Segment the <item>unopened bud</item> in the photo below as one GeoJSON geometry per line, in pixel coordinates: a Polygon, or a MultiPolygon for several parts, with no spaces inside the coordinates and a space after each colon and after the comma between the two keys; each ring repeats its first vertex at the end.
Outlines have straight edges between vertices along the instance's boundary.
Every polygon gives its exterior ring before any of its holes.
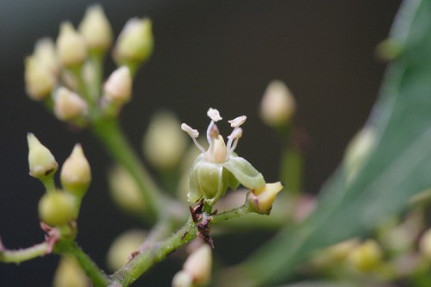
{"type": "Polygon", "coordinates": [[[209,281],[211,276],[212,262],[212,253],[211,248],[208,244],[204,244],[191,254],[187,259],[183,266],[183,270],[190,275],[193,280],[193,284],[200,285],[207,284],[209,281]]]}
{"type": "Polygon", "coordinates": [[[357,174],[360,170],[368,158],[372,151],[375,145],[376,141],[376,133],[374,129],[370,127],[366,127],[356,134],[349,144],[347,148],[345,153],[344,164],[348,180],[352,180],[357,174]]]}
{"type": "Polygon", "coordinates": [[[272,127],[287,125],[290,121],[294,114],[296,110],[296,102],[291,92],[285,84],[281,81],[275,80],[270,83],[267,88],[264,94],[261,102],[260,111],[263,121],[267,124],[272,127]]]}
{"type": "Polygon", "coordinates": [[[113,40],[112,29],[106,16],[101,6],[99,5],[94,5],[87,8],[85,15],[79,27],[79,31],[85,40],[87,45],[90,49],[94,49],[102,51],[106,51],[111,45],[113,40]]]}
{"type": "Polygon", "coordinates": [[[55,159],[51,152],[43,145],[39,141],[34,134],[28,132],[27,137],[29,151],[28,156],[30,175],[41,180],[47,177],[52,177],[58,167],[58,164],[55,159]]]}
{"type": "Polygon", "coordinates": [[[431,260],[431,229],[428,229],[422,236],[419,243],[419,247],[422,254],[429,260],[431,260]]]}
{"type": "Polygon", "coordinates": [[[185,271],[181,270],[182,271],[177,272],[173,278],[172,283],[172,287],[192,287],[193,285],[193,279],[189,273],[185,271]]]}
{"type": "Polygon", "coordinates": [[[71,155],[67,158],[62,167],[60,177],[61,182],[62,186],[66,191],[71,193],[81,198],[86,192],[88,188],[91,181],[91,171],[90,166],[83,152],[82,148],[80,144],[76,144],[73,149],[71,155]]]}
{"type": "Polygon", "coordinates": [[[64,66],[69,67],[79,65],[83,63],[87,56],[87,47],[84,39],[75,29],[70,22],[65,22],[61,24],[60,29],[59,35],[56,42],[58,55],[61,62],[64,66]]]}
{"type": "Polygon", "coordinates": [[[54,112],[57,117],[62,120],[71,120],[83,115],[87,113],[87,103],[77,94],[64,87],[60,87],[56,92],[54,96],[54,112]]]}
{"type": "Polygon", "coordinates": [[[357,247],[351,252],[347,258],[348,261],[353,267],[362,272],[368,272],[374,269],[381,263],[382,257],[382,251],[380,247],[376,241],[372,240],[367,240],[362,244],[357,247]]]}
{"type": "Polygon", "coordinates": [[[38,205],[39,217],[41,221],[51,226],[55,226],[62,225],[67,223],[76,217],[76,210],[75,201],[70,194],[60,191],[52,191],[44,194],[40,200],[38,205]]]}
{"type": "Polygon", "coordinates": [[[139,187],[134,179],[124,168],[119,166],[113,168],[110,172],[108,177],[110,190],[113,201],[121,208],[125,211],[138,215],[144,214],[146,209],[145,202],[139,187]]]}
{"type": "Polygon", "coordinates": [[[55,75],[58,75],[60,68],[60,67],[57,55],[55,50],[55,46],[51,38],[42,38],[36,42],[35,48],[34,55],[39,60],[39,64],[46,67],[50,70],[49,71],[55,75]]]}
{"type": "Polygon", "coordinates": [[[269,214],[272,208],[274,202],[278,193],[283,189],[283,185],[279,181],[274,183],[267,183],[260,188],[252,189],[250,194],[251,198],[250,204],[255,212],[263,214],[269,214]]]}
{"type": "Polygon", "coordinates": [[[122,66],[114,71],[109,77],[105,83],[104,88],[104,97],[110,102],[118,104],[123,104],[129,101],[131,97],[132,91],[132,77],[129,68],[125,66],[122,66]]]}
{"type": "Polygon", "coordinates": [[[114,58],[118,64],[124,64],[132,62],[141,63],[147,60],[151,54],[153,49],[154,43],[152,32],[152,24],[150,19],[146,18],[141,19],[137,18],[131,18],[126,24],[118,38],[114,51],[114,58]]]}
{"type": "Polygon", "coordinates": [[[60,261],[54,276],[53,287],[79,287],[90,286],[89,281],[86,275],[79,265],[75,258],[68,256],[63,256],[60,261]]]}
{"type": "Polygon", "coordinates": [[[25,77],[26,91],[29,97],[34,100],[38,101],[42,101],[48,97],[55,86],[57,81],[56,77],[52,72],[49,67],[43,64],[40,59],[33,55],[34,56],[27,57],[25,61],[25,77]]]}
{"type": "Polygon", "coordinates": [[[128,262],[131,258],[132,253],[138,250],[144,241],[146,237],[146,233],[142,230],[134,229],[125,232],[117,237],[112,243],[108,251],[107,258],[107,264],[110,270],[114,271],[118,269],[128,262]]]}
{"type": "Polygon", "coordinates": [[[180,123],[172,113],[166,112],[162,112],[155,115],[152,119],[144,137],[143,146],[143,150],[146,157],[156,168],[168,170],[175,168],[178,164],[184,153],[187,147],[188,142],[185,135],[178,127],[180,123]]]}

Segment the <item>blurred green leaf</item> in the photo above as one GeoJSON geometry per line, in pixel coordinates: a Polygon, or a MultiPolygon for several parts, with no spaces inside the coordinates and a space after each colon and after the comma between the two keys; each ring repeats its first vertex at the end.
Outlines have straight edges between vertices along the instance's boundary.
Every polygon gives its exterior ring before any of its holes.
{"type": "Polygon", "coordinates": [[[360,235],[374,228],[389,215],[401,212],[405,208],[410,197],[420,191],[431,186],[431,0],[418,1],[410,0],[404,2],[395,20],[390,37],[401,47],[399,55],[389,67],[381,90],[379,99],[366,126],[376,131],[376,146],[354,178],[347,181],[342,165],[322,190],[318,208],[302,225],[283,230],[268,244],[254,254],[238,271],[247,274],[247,286],[260,286],[285,281],[295,272],[298,265],[306,261],[314,250],[324,247],[350,237],[360,235]]]}

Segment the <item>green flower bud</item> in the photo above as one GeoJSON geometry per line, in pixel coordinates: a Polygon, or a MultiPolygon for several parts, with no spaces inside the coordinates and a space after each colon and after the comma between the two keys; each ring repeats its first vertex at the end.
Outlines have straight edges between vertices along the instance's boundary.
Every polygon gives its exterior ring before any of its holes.
{"type": "Polygon", "coordinates": [[[251,189],[255,189],[263,187],[265,183],[263,176],[245,159],[236,155],[234,151],[237,145],[239,139],[242,135],[242,129],[239,127],[245,122],[246,117],[242,116],[230,121],[229,121],[233,130],[226,145],[221,135],[219,135],[218,129],[215,123],[222,119],[218,111],[214,109],[210,108],[207,114],[210,117],[211,121],[207,130],[207,136],[209,147],[207,151],[198,143],[196,139],[199,135],[198,131],[183,123],[180,128],[189,134],[192,139],[201,152],[196,158],[192,166],[190,177],[190,190],[188,194],[188,200],[191,202],[197,202],[203,197],[208,205],[213,205],[225,193],[228,187],[235,189],[240,184],[251,189]]]}
{"type": "Polygon", "coordinates": [[[296,110],[296,102],[291,92],[285,84],[281,81],[275,80],[270,83],[267,88],[263,96],[260,108],[260,113],[262,118],[265,123],[272,127],[276,127],[288,124],[293,116],[296,110]]]}
{"type": "Polygon", "coordinates": [[[132,63],[137,63],[139,64],[146,61],[152,53],[154,42],[152,31],[152,24],[150,19],[146,18],[141,19],[137,18],[131,18],[126,24],[119,36],[114,49],[114,57],[117,63],[121,65],[132,63]]]}
{"type": "Polygon", "coordinates": [[[70,156],[66,160],[62,167],[60,178],[62,186],[66,191],[71,193],[80,198],[85,194],[90,184],[91,180],[91,171],[90,166],[83,152],[82,148],[80,144],[76,144],[70,156]]]}
{"type": "Polygon", "coordinates": [[[82,116],[87,113],[87,103],[77,94],[64,87],[60,87],[55,93],[54,98],[54,112],[57,117],[61,120],[72,120],[82,116]]]}
{"type": "Polygon", "coordinates": [[[134,229],[125,232],[117,237],[112,243],[108,251],[107,258],[107,264],[110,270],[115,271],[128,262],[132,253],[138,250],[144,241],[146,237],[146,233],[142,230],[134,229]]]}
{"type": "Polygon", "coordinates": [[[54,276],[53,285],[55,287],[81,287],[90,286],[90,283],[85,273],[81,268],[75,258],[70,256],[63,256],[60,261],[54,276]]]}
{"type": "Polygon", "coordinates": [[[193,284],[200,286],[201,285],[208,284],[210,280],[211,275],[212,263],[212,252],[211,248],[208,244],[204,244],[201,246],[189,256],[183,266],[183,270],[190,275],[193,280],[193,284]]]}
{"type": "Polygon", "coordinates": [[[51,226],[55,226],[62,225],[67,223],[76,217],[76,210],[75,201],[73,197],[67,193],[60,191],[52,191],[44,194],[40,200],[38,205],[39,215],[40,220],[45,223],[51,226]]]}
{"type": "Polygon", "coordinates": [[[27,138],[29,151],[28,156],[30,175],[41,180],[43,180],[48,177],[52,177],[58,168],[58,164],[55,159],[51,152],[44,146],[40,142],[33,133],[28,133],[27,138]]]}
{"type": "Polygon", "coordinates": [[[111,45],[113,40],[112,29],[106,16],[101,6],[99,5],[94,5],[87,8],[85,15],[82,21],[79,26],[79,32],[83,37],[89,48],[101,51],[106,51],[111,45]]]}
{"type": "Polygon", "coordinates": [[[371,271],[377,267],[381,263],[383,254],[381,249],[377,242],[373,240],[367,240],[362,244],[357,247],[348,255],[347,260],[354,268],[361,272],[367,272],[371,271]]]}
{"type": "Polygon", "coordinates": [[[157,168],[163,170],[171,170],[177,167],[187,147],[187,140],[185,136],[178,128],[179,123],[176,117],[171,112],[158,112],[152,119],[144,137],[143,146],[143,150],[146,157],[149,161],[152,164],[157,168]]]}
{"type": "Polygon", "coordinates": [[[78,33],[70,22],[65,22],[61,24],[60,29],[59,35],[56,42],[58,55],[61,62],[65,67],[70,67],[82,64],[85,60],[87,56],[87,47],[84,38],[78,33]]]}
{"type": "Polygon", "coordinates": [[[146,209],[145,201],[143,197],[139,187],[136,182],[131,176],[124,168],[120,166],[116,166],[110,170],[108,180],[109,185],[112,198],[115,203],[122,209],[132,214],[141,215],[145,213],[146,209]]]}

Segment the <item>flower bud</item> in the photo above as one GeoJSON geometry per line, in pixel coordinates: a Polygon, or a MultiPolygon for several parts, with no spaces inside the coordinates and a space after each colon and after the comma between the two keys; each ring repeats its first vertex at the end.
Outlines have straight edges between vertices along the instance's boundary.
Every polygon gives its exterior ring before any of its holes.
{"type": "Polygon", "coordinates": [[[90,49],[95,49],[101,51],[106,51],[111,45],[113,40],[112,29],[106,16],[101,6],[99,5],[93,5],[87,9],[84,17],[79,27],[79,31],[83,38],[84,38],[87,45],[90,49]]]}
{"type": "Polygon", "coordinates": [[[285,84],[281,81],[275,80],[270,83],[267,88],[264,94],[261,102],[260,111],[262,119],[265,123],[272,127],[276,127],[288,124],[293,116],[296,110],[296,102],[291,92],[285,84]]]}
{"type": "Polygon", "coordinates": [[[212,253],[211,248],[208,244],[204,244],[200,247],[189,256],[183,266],[183,270],[190,275],[193,279],[193,283],[197,285],[202,285],[208,283],[210,279],[212,266],[212,253]]]}
{"type": "Polygon", "coordinates": [[[177,272],[173,278],[172,283],[172,287],[192,287],[193,285],[193,279],[189,273],[185,271],[181,270],[182,271],[177,272]]]}
{"type": "Polygon", "coordinates": [[[60,261],[54,276],[53,287],[81,287],[90,286],[89,281],[86,275],[79,265],[75,258],[70,256],[63,256],[60,261]]]}
{"type": "Polygon", "coordinates": [[[104,85],[104,97],[110,102],[120,105],[125,103],[129,101],[131,97],[132,91],[132,77],[129,68],[125,66],[122,66],[114,71],[107,80],[104,85]]]}
{"type": "Polygon", "coordinates": [[[177,128],[180,124],[179,122],[173,114],[168,112],[160,112],[153,117],[145,135],[143,143],[143,150],[146,157],[155,167],[164,170],[171,170],[177,166],[187,147],[187,137],[177,128]]]}
{"type": "Polygon", "coordinates": [[[91,180],[91,171],[90,166],[83,152],[82,148],[80,144],[76,144],[73,149],[71,155],[67,158],[62,167],[60,177],[61,182],[62,186],[66,191],[71,193],[78,197],[82,197],[86,192],[90,184],[91,180]]]}
{"type": "Polygon", "coordinates": [[[117,237],[112,243],[108,251],[107,258],[107,264],[110,270],[115,271],[128,262],[132,253],[138,250],[144,241],[146,237],[146,233],[144,231],[137,229],[133,229],[125,232],[117,237]]]}
{"type": "Polygon", "coordinates": [[[54,96],[54,112],[57,117],[62,120],[71,120],[83,115],[87,113],[87,103],[77,94],[64,87],[60,87],[56,92],[54,96]]]}
{"type": "Polygon", "coordinates": [[[369,127],[366,127],[356,134],[349,144],[347,148],[345,153],[344,164],[348,180],[352,180],[357,174],[362,167],[365,162],[372,151],[375,145],[376,141],[376,134],[373,128],[369,127]]]}
{"type": "Polygon", "coordinates": [[[382,257],[382,251],[380,247],[375,240],[367,240],[362,244],[354,249],[347,258],[347,260],[353,267],[362,272],[367,272],[371,271],[377,267],[381,263],[382,257]]]}
{"type": "Polygon", "coordinates": [[[141,19],[137,18],[131,18],[126,24],[118,38],[114,51],[114,58],[119,65],[132,62],[141,63],[147,60],[151,54],[153,49],[154,43],[152,32],[152,24],[150,19],[146,18],[141,19]]]}
{"type": "Polygon", "coordinates": [[[34,100],[39,101],[46,99],[54,88],[56,84],[57,80],[55,76],[50,69],[50,67],[44,64],[41,59],[34,55],[33,56],[27,57],[25,61],[25,77],[26,91],[29,97],[34,100]]]}
{"type": "Polygon", "coordinates": [[[55,48],[55,46],[51,38],[42,38],[36,42],[34,54],[36,58],[40,59],[40,64],[47,67],[54,75],[58,75],[60,70],[60,65],[55,48]]]}
{"type": "Polygon", "coordinates": [[[28,158],[29,165],[30,175],[41,180],[47,177],[52,177],[58,168],[58,164],[55,159],[51,152],[44,146],[40,142],[33,133],[28,133],[27,138],[29,151],[28,158]]]}
{"type": "Polygon", "coordinates": [[[60,27],[60,32],[56,42],[58,55],[61,62],[65,67],[70,67],[82,64],[85,60],[87,56],[87,47],[84,39],[74,28],[70,22],[63,22],[60,27]]]}
{"type": "Polygon", "coordinates": [[[267,183],[263,186],[259,188],[251,190],[251,205],[255,212],[263,214],[269,214],[272,208],[274,202],[278,193],[283,189],[283,185],[279,182],[273,183],[267,183]]]}
{"type": "Polygon", "coordinates": [[[428,229],[422,236],[419,243],[419,248],[421,253],[429,260],[431,260],[431,229],[428,229]]]}
{"type": "Polygon", "coordinates": [[[52,191],[44,194],[40,200],[38,205],[39,217],[41,221],[51,226],[55,226],[62,225],[67,223],[76,217],[76,211],[75,200],[68,194],[64,192],[60,191],[52,191]]]}
{"type": "Polygon", "coordinates": [[[144,214],[146,210],[146,206],[138,185],[137,185],[135,180],[131,176],[123,167],[117,166],[110,170],[108,178],[111,195],[115,203],[121,208],[125,211],[129,212],[133,214],[140,215],[144,214]]]}

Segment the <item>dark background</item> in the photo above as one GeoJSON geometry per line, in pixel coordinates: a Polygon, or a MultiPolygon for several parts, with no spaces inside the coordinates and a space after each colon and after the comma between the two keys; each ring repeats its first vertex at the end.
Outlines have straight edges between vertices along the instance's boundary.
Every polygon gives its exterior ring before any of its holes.
{"type": "MultiPolygon", "coordinates": [[[[278,158],[280,146],[274,133],[259,121],[257,110],[260,98],[268,82],[275,78],[285,81],[296,96],[299,108],[297,121],[307,130],[311,140],[307,161],[305,189],[310,192],[316,192],[340,161],[345,145],[365,120],[376,97],[385,66],[374,58],[374,47],[386,37],[400,1],[389,0],[321,1],[302,0],[266,1],[180,1],[141,0],[137,1],[100,1],[117,35],[127,19],[133,16],[149,16],[153,19],[156,48],[153,57],[138,74],[134,86],[134,100],[123,110],[122,123],[134,146],[138,149],[150,116],[159,108],[173,109],[181,120],[202,131],[207,124],[206,111],[209,106],[219,108],[226,120],[245,113],[249,118],[244,128],[245,133],[237,151],[255,165],[269,181],[277,179],[278,158]]],[[[100,265],[104,266],[104,255],[112,239],[120,232],[139,224],[116,210],[107,195],[104,174],[110,160],[88,132],[71,132],[61,123],[48,114],[41,105],[30,100],[25,96],[23,80],[23,58],[32,52],[35,41],[42,36],[57,37],[59,23],[67,19],[78,25],[87,6],[93,2],[56,0],[44,1],[0,0],[0,110],[0,235],[7,248],[25,247],[43,240],[37,216],[37,203],[43,191],[41,184],[28,175],[26,133],[31,130],[52,151],[59,163],[63,162],[76,142],[81,142],[92,166],[94,182],[84,201],[79,221],[79,243],[100,265]]],[[[20,266],[0,264],[0,286],[48,286],[57,262],[57,256],[48,256],[20,264],[20,266]]],[[[152,271],[145,286],[169,286],[172,276],[180,266],[181,262],[161,264],[152,271]]],[[[249,251],[233,237],[220,239],[217,251],[221,260],[230,261],[233,253],[243,256],[249,251]]],[[[263,237],[258,235],[248,240],[257,242],[263,237]]]]}

